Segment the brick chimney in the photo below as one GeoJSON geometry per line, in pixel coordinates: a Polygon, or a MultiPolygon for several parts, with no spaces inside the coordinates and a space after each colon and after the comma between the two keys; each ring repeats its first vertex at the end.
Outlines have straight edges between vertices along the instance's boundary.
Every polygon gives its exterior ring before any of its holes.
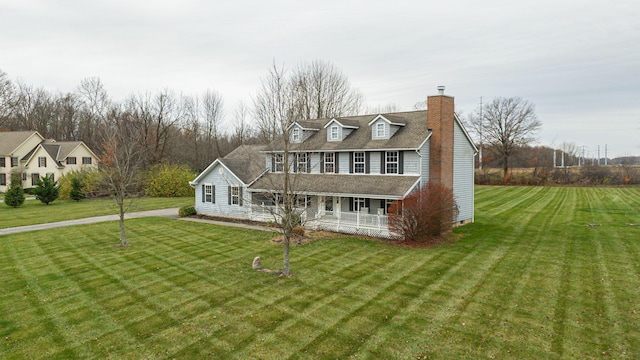
{"type": "Polygon", "coordinates": [[[443,184],[452,189],[453,189],[453,158],[454,136],[454,98],[450,96],[444,95],[445,86],[438,86],[438,95],[428,96],[427,101],[427,126],[432,132],[430,140],[429,181],[437,182],[443,184]]]}

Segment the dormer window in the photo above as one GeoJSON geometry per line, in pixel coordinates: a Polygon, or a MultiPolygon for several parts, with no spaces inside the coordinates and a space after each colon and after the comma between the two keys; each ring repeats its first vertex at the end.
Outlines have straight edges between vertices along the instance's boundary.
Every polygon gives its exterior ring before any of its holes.
{"type": "Polygon", "coordinates": [[[382,115],[378,115],[372,120],[368,124],[371,128],[371,136],[373,140],[378,140],[389,139],[395,135],[398,130],[406,125],[405,123],[401,123],[392,121],[388,119],[382,115]]]}
{"type": "Polygon", "coordinates": [[[376,125],[376,137],[379,138],[384,138],[385,136],[385,124],[382,122],[378,122],[376,125]]]}
{"type": "Polygon", "coordinates": [[[292,142],[296,143],[299,142],[300,142],[300,130],[298,127],[294,127],[292,131],[292,142]]]}
{"type": "Polygon", "coordinates": [[[334,125],[330,127],[330,139],[333,140],[338,140],[339,138],[339,129],[337,125],[334,125]]]}

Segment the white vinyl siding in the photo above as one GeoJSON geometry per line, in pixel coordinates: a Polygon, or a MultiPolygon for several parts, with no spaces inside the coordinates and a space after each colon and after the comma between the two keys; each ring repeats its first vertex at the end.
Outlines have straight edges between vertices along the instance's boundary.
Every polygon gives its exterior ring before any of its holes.
{"type": "Polygon", "coordinates": [[[454,124],[454,141],[453,188],[454,196],[458,205],[459,209],[458,221],[472,220],[474,209],[474,151],[472,146],[456,121],[454,124]]]}
{"type": "Polygon", "coordinates": [[[350,153],[348,152],[341,152],[338,157],[338,173],[344,174],[348,174],[349,172],[349,164],[350,160],[349,157],[350,153]]]}
{"type": "Polygon", "coordinates": [[[415,175],[419,174],[419,158],[418,154],[414,151],[405,151],[404,154],[404,167],[404,174],[408,174],[415,175]]]}
{"type": "Polygon", "coordinates": [[[381,152],[371,152],[370,157],[370,174],[380,174],[381,170],[380,153],[381,152]]]}
{"type": "Polygon", "coordinates": [[[430,151],[430,140],[424,142],[423,146],[419,149],[420,155],[420,166],[421,186],[424,186],[428,182],[429,178],[429,173],[430,151]]]}
{"type": "Polygon", "coordinates": [[[250,202],[247,198],[250,196],[246,190],[246,184],[243,184],[235,175],[219,164],[208,172],[206,176],[199,180],[198,187],[196,193],[195,206],[197,213],[218,216],[247,218],[249,216],[250,202]],[[211,199],[216,202],[202,202],[203,192],[200,187],[204,184],[212,185],[213,194],[211,199]],[[233,201],[232,196],[234,190],[229,191],[235,185],[242,197],[242,205],[229,205],[229,198],[233,201]],[[218,169],[223,169],[221,173],[218,169]]]}
{"type": "Polygon", "coordinates": [[[311,153],[310,155],[311,169],[310,173],[320,173],[320,153],[311,153]]]}

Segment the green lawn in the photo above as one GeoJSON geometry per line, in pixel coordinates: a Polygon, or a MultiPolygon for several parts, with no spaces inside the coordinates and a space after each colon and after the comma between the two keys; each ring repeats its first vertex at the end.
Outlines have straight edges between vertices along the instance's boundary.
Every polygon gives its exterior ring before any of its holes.
{"type": "Polygon", "coordinates": [[[478,187],[476,191],[476,223],[457,229],[458,242],[436,248],[410,249],[353,237],[324,240],[292,248],[292,278],[283,278],[250,270],[253,256],[260,255],[266,268],[281,266],[281,248],[266,241],[274,234],[160,218],[127,220],[130,248],[119,248],[116,222],[0,237],[0,358],[129,358],[229,358],[426,359],[505,359],[590,358],[635,359],[640,353],[640,227],[627,225],[640,223],[640,189],[595,188],[478,187]]]}
{"type": "MultiPolygon", "coordinates": [[[[26,200],[23,205],[17,208],[10,207],[3,203],[0,203],[0,228],[29,225],[76,219],[86,217],[118,214],[118,209],[113,200],[109,199],[101,199],[97,200],[87,199],[79,202],[68,200],[57,200],[47,205],[37,200],[26,200]]],[[[193,198],[189,197],[185,198],[144,198],[136,199],[132,207],[129,211],[139,211],[178,207],[189,205],[193,205],[193,198]]]]}

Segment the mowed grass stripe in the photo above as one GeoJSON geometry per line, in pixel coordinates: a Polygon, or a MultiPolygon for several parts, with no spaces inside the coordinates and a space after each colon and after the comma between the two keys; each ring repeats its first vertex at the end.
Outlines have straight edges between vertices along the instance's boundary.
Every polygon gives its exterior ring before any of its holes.
{"type": "Polygon", "coordinates": [[[268,242],[273,234],[162,219],[127,219],[131,248],[117,248],[117,223],[111,223],[0,237],[0,322],[1,358],[93,358],[97,357],[136,358],[499,358],[633,358],[640,350],[640,279],[639,228],[627,225],[638,221],[639,189],[478,187],[476,223],[456,229],[457,239],[453,244],[425,249],[410,249],[353,237],[343,237],[292,247],[293,278],[282,278],[250,270],[252,257],[260,255],[266,268],[280,268],[283,248],[268,242]]]}

